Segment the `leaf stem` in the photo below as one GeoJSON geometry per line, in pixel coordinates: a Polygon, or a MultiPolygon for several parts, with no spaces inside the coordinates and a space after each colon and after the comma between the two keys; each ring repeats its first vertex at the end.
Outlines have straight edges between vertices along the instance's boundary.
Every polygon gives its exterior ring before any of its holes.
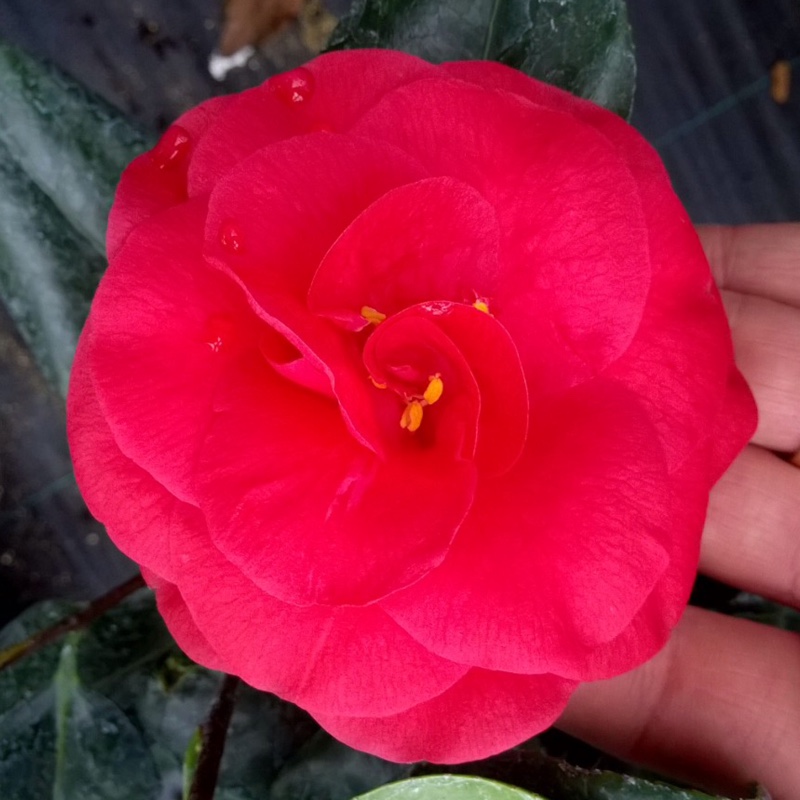
{"type": "Polygon", "coordinates": [[[228,729],[235,705],[235,697],[240,681],[238,677],[226,675],[223,681],[217,698],[206,721],[201,728],[200,751],[196,769],[188,796],[190,800],[212,800],[216,787],[228,729]]]}
{"type": "Polygon", "coordinates": [[[88,604],[83,611],[70,615],[53,626],[38,632],[32,636],[0,652],[0,671],[57,640],[68,633],[86,627],[108,611],[116,606],[129,596],[146,585],[141,575],[137,575],[88,604]]]}

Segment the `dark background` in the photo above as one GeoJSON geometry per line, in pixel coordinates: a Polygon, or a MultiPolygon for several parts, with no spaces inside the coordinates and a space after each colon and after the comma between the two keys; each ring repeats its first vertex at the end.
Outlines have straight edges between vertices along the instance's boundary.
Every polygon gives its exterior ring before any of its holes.
{"type": "MultiPolygon", "coordinates": [[[[660,151],[678,192],[695,221],[733,223],[800,219],[800,4],[795,0],[629,0],[639,72],[633,122],[660,151]],[[796,74],[789,101],[779,105],[770,96],[770,69],[777,60],[788,60],[796,74]]],[[[307,56],[293,28],[220,84],[208,76],[207,60],[219,36],[222,0],[0,0],[0,37],[56,63],[153,132],[162,131],[171,119],[209,96],[255,85],[271,73],[292,67],[307,56]]],[[[125,578],[132,569],[84,509],[73,480],[65,441],[62,401],[48,389],[0,307],[0,624],[35,599],[54,596],[89,599],[125,578]]],[[[335,0],[332,10],[341,13],[348,0],[335,0]]]]}

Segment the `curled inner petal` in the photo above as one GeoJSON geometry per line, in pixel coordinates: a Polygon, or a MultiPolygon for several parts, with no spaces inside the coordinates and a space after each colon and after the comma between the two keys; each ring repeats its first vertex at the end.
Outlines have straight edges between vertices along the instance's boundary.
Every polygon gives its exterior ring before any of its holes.
{"type": "Polygon", "coordinates": [[[526,380],[515,345],[498,319],[473,306],[459,303],[439,302],[413,306],[389,318],[368,339],[364,352],[365,364],[374,380],[386,384],[402,397],[407,406],[401,417],[401,427],[412,430],[428,428],[428,415],[422,423],[422,409],[436,405],[429,416],[442,432],[447,431],[458,440],[452,426],[461,425],[462,457],[475,458],[480,470],[492,476],[509,470],[520,456],[527,440],[529,404],[526,380]],[[409,428],[412,401],[421,422],[409,428]]]}

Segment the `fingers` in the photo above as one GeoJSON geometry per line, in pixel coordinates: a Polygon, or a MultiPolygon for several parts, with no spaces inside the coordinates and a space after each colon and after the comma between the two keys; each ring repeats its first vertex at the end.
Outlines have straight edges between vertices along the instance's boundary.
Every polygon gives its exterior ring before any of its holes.
{"type": "Polygon", "coordinates": [[[775,800],[791,800],[800,797],[800,770],[797,759],[800,748],[800,693],[797,689],[797,677],[800,673],[800,638],[794,634],[690,607],[666,648],[642,668],[612,680],[580,685],[557,726],[622,758],[646,764],[665,773],[734,796],[743,796],[747,784],[758,781],[768,788],[775,800]]]}
{"type": "Polygon", "coordinates": [[[738,458],[712,491],[708,517],[702,541],[700,567],[703,572],[736,587],[800,608],[800,469],[757,447],[749,446],[738,458]]]}
{"type": "MultiPolygon", "coordinates": [[[[759,422],[754,441],[761,446],[779,451],[792,452],[800,448],[800,310],[775,301],[731,291],[724,291],[723,296],[733,335],[737,363],[753,391],[759,411],[759,422]]],[[[797,277],[800,285],[800,264],[798,264],[797,277]]]]}
{"type": "Polygon", "coordinates": [[[777,224],[733,227],[723,226],[699,226],[698,232],[718,284],[722,288],[760,296],[800,308],[800,223],[783,223],[777,224]]]}

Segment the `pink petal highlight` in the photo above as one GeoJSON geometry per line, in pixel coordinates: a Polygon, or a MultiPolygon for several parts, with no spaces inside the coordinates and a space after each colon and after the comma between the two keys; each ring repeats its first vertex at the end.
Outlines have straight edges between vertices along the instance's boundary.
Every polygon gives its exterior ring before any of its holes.
{"type": "Polygon", "coordinates": [[[498,276],[497,250],[499,234],[494,210],[472,187],[448,177],[439,177],[414,182],[389,191],[369,206],[344,230],[323,259],[309,289],[309,308],[335,319],[348,315],[360,321],[360,310],[365,304],[389,316],[417,303],[440,300],[471,303],[478,296],[494,295],[498,276]]]}
{"type": "Polygon", "coordinates": [[[472,501],[475,471],[469,463],[442,459],[434,452],[399,452],[384,460],[354,441],[342,420],[337,406],[319,395],[300,388],[271,373],[263,363],[257,361],[229,376],[217,394],[214,417],[209,427],[198,472],[202,508],[209,522],[212,539],[222,552],[258,586],[283,601],[299,605],[324,604],[363,605],[419,579],[442,560],[472,501]]]}
{"type": "Polygon", "coordinates": [[[560,714],[575,686],[573,682],[550,675],[522,676],[472,669],[464,678],[439,696],[399,714],[379,717],[349,717],[314,714],[319,723],[338,738],[351,746],[394,761],[411,762],[423,760],[439,763],[453,764],[486,758],[518,744],[549,727],[560,714]]]}

